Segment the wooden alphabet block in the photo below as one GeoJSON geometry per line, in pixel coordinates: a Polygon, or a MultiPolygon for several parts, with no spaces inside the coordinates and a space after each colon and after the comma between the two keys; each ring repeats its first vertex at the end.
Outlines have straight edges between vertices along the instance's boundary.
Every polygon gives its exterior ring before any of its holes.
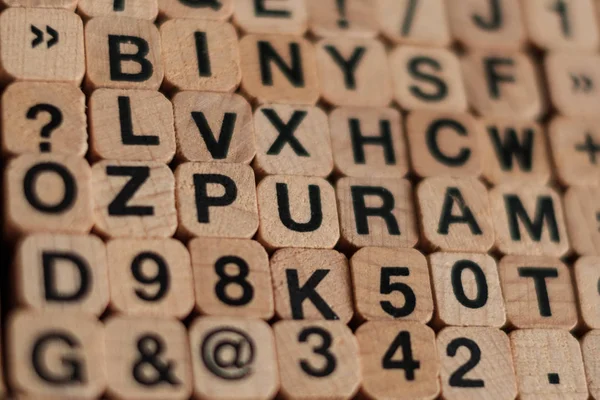
{"type": "Polygon", "coordinates": [[[24,154],[7,162],[4,173],[4,222],[6,233],[16,235],[37,232],[88,233],[93,224],[92,174],[90,167],[86,160],[78,156],[54,154],[24,154]]]}
{"type": "Polygon", "coordinates": [[[176,146],[172,103],[161,93],[150,90],[97,89],[93,92],[88,102],[91,156],[98,159],[130,161],[153,161],[167,163],[171,161],[175,154],[176,146]]]}
{"type": "Polygon", "coordinates": [[[339,320],[347,324],[351,319],[353,314],[351,282],[348,261],[344,255],[334,250],[296,249],[287,248],[276,251],[271,258],[270,264],[273,282],[276,315],[281,319],[308,320],[339,320]]]}
{"type": "Polygon", "coordinates": [[[0,0],[0,5],[8,7],[14,7],[37,8],[62,8],[74,11],[77,6],[79,0],[0,0]]]}
{"type": "Polygon", "coordinates": [[[102,395],[106,386],[106,373],[104,335],[104,326],[94,317],[75,313],[37,312],[20,310],[10,315],[7,325],[7,363],[8,383],[15,393],[29,398],[96,399],[102,395]]]}
{"type": "Polygon", "coordinates": [[[192,355],[194,399],[224,400],[234,398],[244,400],[265,400],[274,398],[278,391],[279,381],[276,353],[273,332],[266,322],[256,319],[243,319],[231,317],[205,317],[194,320],[189,332],[192,355]]]}
{"type": "Polygon", "coordinates": [[[358,345],[357,341],[352,332],[345,324],[339,321],[279,321],[273,327],[277,349],[279,370],[281,385],[280,393],[283,399],[352,399],[358,390],[361,382],[361,376],[358,345]]]}
{"type": "Polygon", "coordinates": [[[188,336],[184,325],[179,321],[168,319],[116,316],[108,319],[105,324],[105,335],[107,383],[108,395],[121,399],[149,399],[163,400],[188,399],[192,392],[192,371],[188,336]]]}
{"type": "Polygon", "coordinates": [[[340,37],[320,40],[316,46],[316,55],[321,87],[321,96],[325,102],[336,106],[377,107],[384,107],[389,105],[392,99],[392,84],[390,72],[387,65],[387,55],[383,44],[375,39],[349,38],[340,37]]]}
{"type": "Polygon", "coordinates": [[[498,50],[472,52],[461,60],[465,79],[465,85],[470,105],[474,108],[477,113],[485,117],[492,117],[513,118],[519,120],[537,120],[545,110],[545,101],[534,64],[528,56],[522,53],[498,50]]]}
{"type": "Polygon", "coordinates": [[[319,79],[317,71],[315,50],[310,42],[300,36],[278,35],[256,35],[252,34],[244,37],[239,42],[242,76],[241,91],[254,101],[260,104],[267,103],[277,103],[314,105],[320,97],[319,79]]]}
{"type": "Polygon", "coordinates": [[[3,153],[11,156],[26,153],[45,153],[49,152],[70,154],[84,157],[87,151],[87,139],[85,105],[85,97],[82,91],[73,85],[65,83],[16,82],[6,88],[2,96],[2,122],[3,130],[2,141],[3,153]]]}
{"type": "Polygon", "coordinates": [[[509,334],[516,373],[519,398],[525,400],[559,398],[579,399],[583,400],[588,399],[588,393],[581,351],[578,341],[567,331],[556,329],[527,329],[514,331],[509,334]]]}
{"type": "Polygon", "coordinates": [[[496,240],[495,248],[504,254],[538,255],[542,256],[560,257],[569,251],[569,243],[561,199],[556,191],[548,187],[537,185],[533,185],[527,182],[516,182],[518,183],[500,185],[490,191],[489,196],[494,225],[496,240]]]}
{"type": "MultiPolygon", "coordinates": [[[[18,80],[64,82],[79,86],[84,76],[85,70],[84,36],[83,25],[80,17],[69,10],[59,9],[47,9],[14,7],[6,10],[0,15],[0,80],[5,81],[18,80]]],[[[49,4],[49,0],[42,0],[45,4],[49,4]]],[[[74,1],[70,0],[67,4],[73,5],[74,1]]],[[[22,6],[24,0],[17,0],[22,6]]],[[[40,0],[30,0],[36,3],[40,0]]]]}
{"type": "Polygon", "coordinates": [[[189,242],[188,247],[191,257],[197,308],[201,314],[217,316],[225,316],[263,319],[268,320],[273,317],[274,311],[273,289],[271,279],[268,254],[258,242],[251,240],[243,239],[196,238],[189,242]]]}
{"type": "Polygon", "coordinates": [[[174,19],[185,18],[207,20],[205,19],[223,21],[229,19],[233,13],[234,5],[234,0],[158,0],[160,18],[165,19],[174,19]]]}
{"type": "Polygon", "coordinates": [[[380,0],[379,5],[379,22],[384,36],[396,44],[405,44],[422,46],[444,47],[450,45],[451,39],[448,23],[446,2],[442,0],[380,0]]]}
{"type": "Polygon", "coordinates": [[[178,145],[177,154],[178,159],[182,161],[217,162],[249,164],[256,154],[254,127],[251,107],[244,97],[237,94],[184,91],[176,94],[172,99],[175,118],[175,128],[178,145]]]}
{"type": "Polygon", "coordinates": [[[360,393],[370,399],[431,400],[436,399],[440,391],[439,379],[440,365],[438,358],[434,331],[426,325],[414,322],[370,321],[359,327],[355,334],[358,340],[363,374],[363,382],[360,393]]]}
{"type": "Polygon", "coordinates": [[[403,126],[401,114],[393,108],[347,108],[341,107],[333,110],[329,115],[330,128],[332,133],[331,140],[334,157],[335,169],[338,174],[355,177],[402,178],[407,174],[409,167],[408,156],[403,131],[403,126]]]}
{"type": "Polygon", "coordinates": [[[578,255],[600,256],[600,208],[597,203],[600,196],[600,187],[596,188],[588,187],[570,187],[564,196],[565,214],[569,236],[572,247],[578,255]]]}
{"type": "Polygon", "coordinates": [[[259,222],[254,173],[250,166],[239,164],[213,163],[183,163],[175,170],[177,215],[179,220],[178,234],[184,237],[201,236],[231,238],[252,238],[258,229],[259,222]]]}
{"type": "Polygon", "coordinates": [[[518,0],[491,1],[487,0],[451,0],[447,6],[450,28],[455,39],[468,48],[491,50],[519,50],[524,46],[526,39],[526,33],[520,4],[518,0]]]}
{"type": "Polygon", "coordinates": [[[560,260],[549,257],[531,256],[506,256],[499,262],[499,270],[500,280],[505,299],[508,323],[513,327],[518,329],[535,328],[558,328],[570,330],[574,328],[577,322],[577,306],[574,293],[574,289],[569,269],[560,260]]]}
{"type": "Polygon", "coordinates": [[[406,128],[412,163],[412,170],[421,178],[440,176],[463,177],[478,177],[482,174],[484,162],[481,147],[482,128],[471,114],[463,113],[415,112],[408,115],[406,128]]]}
{"type": "Polygon", "coordinates": [[[600,56],[593,54],[572,54],[572,52],[549,54],[544,61],[549,90],[550,101],[559,113],[567,117],[582,117],[597,118],[596,110],[600,107],[600,92],[595,88],[600,81],[600,74],[598,70],[600,66],[600,56]]]}
{"type": "Polygon", "coordinates": [[[558,179],[564,186],[600,186],[600,121],[577,118],[566,118],[558,117],[551,122],[549,128],[549,137],[558,179]]]}
{"type": "Polygon", "coordinates": [[[105,160],[97,163],[92,167],[92,182],[94,197],[94,209],[95,231],[105,237],[166,238],[172,236],[177,228],[177,211],[175,207],[175,180],[173,174],[167,165],[159,162],[146,162],[105,160]]]}
{"type": "Polygon", "coordinates": [[[538,47],[544,50],[587,50],[592,51],[597,49],[599,42],[599,35],[594,7],[592,0],[563,0],[548,2],[544,0],[524,1],[522,5],[530,40],[538,47]]]}
{"type": "Polygon", "coordinates": [[[191,90],[217,92],[234,92],[240,83],[241,79],[239,52],[236,32],[232,25],[222,22],[205,20],[177,19],[163,23],[160,28],[163,48],[162,52],[165,66],[165,87],[180,90],[191,90]]]}
{"type": "Polygon", "coordinates": [[[142,316],[162,318],[185,318],[192,310],[194,303],[193,279],[189,253],[182,243],[173,239],[113,239],[107,243],[108,267],[111,294],[110,303],[111,310],[117,313],[134,316],[142,316]]]}
{"type": "Polygon", "coordinates": [[[587,329],[600,329],[600,257],[585,256],[580,258],[575,262],[573,275],[578,296],[580,316],[580,320],[587,329]]]}
{"type": "Polygon", "coordinates": [[[583,360],[587,378],[588,388],[592,399],[600,399],[600,330],[595,330],[588,333],[583,339],[581,343],[581,349],[583,357],[583,360]]]}
{"type": "Polygon", "coordinates": [[[245,33],[253,33],[302,35],[306,32],[308,25],[308,13],[305,0],[288,0],[273,2],[265,0],[260,0],[251,2],[244,0],[234,0],[234,7],[233,22],[245,33]]]}
{"type": "Polygon", "coordinates": [[[422,110],[454,112],[467,112],[467,99],[460,63],[456,55],[447,49],[404,46],[399,46],[390,53],[389,59],[392,75],[395,100],[402,108],[409,111],[422,110]]]}
{"type": "Polygon", "coordinates": [[[86,313],[95,316],[101,316],[108,305],[109,297],[109,285],[107,267],[106,247],[100,238],[90,235],[60,235],[38,234],[25,237],[17,246],[13,266],[14,288],[17,304],[40,311],[52,311],[86,313]]]}
{"type": "Polygon", "coordinates": [[[256,171],[261,175],[300,175],[326,177],[330,174],[333,168],[333,161],[328,120],[327,115],[321,108],[314,106],[301,106],[281,104],[270,104],[258,107],[254,114],[254,121],[255,131],[259,133],[256,139],[256,157],[253,164],[256,171]]]}
{"type": "Polygon", "coordinates": [[[418,251],[413,249],[401,249],[366,247],[357,251],[350,260],[352,279],[354,304],[357,316],[362,320],[387,320],[394,319],[419,322],[424,324],[429,322],[433,314],[434,306],[427,259],[418,251]]]}
{"type": "Polygon", "coordinates": [[[512,400],[516,398],[517,392],[516,378],[511,353],[509,338],[503,331],[494,328],[480,327],[449,327],[442,330],[437,337],[437,345],[441,366],[441,381],[443,398],[449,400],[477,400],[483,398],[497,400],[512,400]]]}
{"type": "Polygon", "coordinates": [[[495,259],[486,254],[466,253],[445,253],[439,252],[428,256],[431,270],[431,279],[436,304],[435,311],[435,324],[439,326],[451,325],[456,326],[482,326],[502,328],[506,321],[506,312],[495,259]]]}
{"type": "Polygon", "coordinates": [[[157,18],[158,12],[158,0],[78,0],[77,11],[84,19],[88,19],[102,16],[123,17],[127,17],[153,21],[157,18]]]}
{"type": "Polygon", "coordinates": [[[378,4],[370,1],[360,0],[347,0],[342,3],[330,0],[325,1],[317,0],[306,0],[309,14],[309,28],[312,34],[318,37],[339,37],[337,36],[368,38],[374,38],[377,34],[380,28],[378,18],[378,4]]]}
{"type": "Polygon", "coordinates": [[[121,89],[142,89],[157,90],[161,85],[164,75],[163,61],[161,53],[161,39],[158,29],[151,21],[122,17],[105,16],[94,18],[85,25],[85,43],[87,62],[85,84],[88,89],[95,89],[101,87],[107,87],[121,89]]]}
{"type": "Polygon", "coordinates": [[[484,118],[480,121],[484,129],[479,131],[482,136],[480,141],[484,163],[483,175],[489,184],[496,185],[519,181],[526,181],[538,184],[545,184],[550,180],[552,173],[549,155],[547,149],[547,141],[544,129],[539,124],[527,121],[521,121],[511,118],[484,118]]]}
{"type": "Polygon", "coordinates": [[[409,181],[402,179],[359,178],[341,178],[336,185],[336,193],[340,218],[339,219],[342,246],[356,249],[369,246],[410,248],[415,246],[419,238],[412,188],[409,181]]]}
{"type": "Polygon", "coordinates": [[[340,231],[334,189],[331,184],[322,178],[276,175],[266,177],[257,185],[257,191],[260,219],[257,238],[268,250],[286,247],[317,248],[331,249],[336,245],[340,236],[340,231]]]}
{"type": "Polygon", "coordinates": [[[422,243],[431,251],[452,251],[487,252],[494,244],[495,239],[493,221],[490,209],[487,189],[479,180],[472,178],[431,177],[424,180],[417,187],[416,194],[419,211],[419,220],[422,243]]]}

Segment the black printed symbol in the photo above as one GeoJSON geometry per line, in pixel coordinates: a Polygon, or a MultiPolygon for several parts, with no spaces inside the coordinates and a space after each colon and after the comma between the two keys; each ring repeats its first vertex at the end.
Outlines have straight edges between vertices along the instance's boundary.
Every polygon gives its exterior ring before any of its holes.
{"type": "Polygon", "coordinates": [[[180,0],[178,1],[186,6],[194,8],[210,8],[216,11],[220,10],[222,8],[222,4],[217,0],[180,0]]]}
{"type": "Polygon", "coordinates": [[[556,385],[560,384],[560,378],[559,374],[555,373],[550,373],[546,376],[548,376],[548,382],[551,384],[556,385]]]}
{"type": "Polygon", "coordinates": [[[596,165],[598,161],[597,158],[597,154],[600,153],[600,144],[596,144],[591,134],[587,132],[585,136],[586,138],[584,142],[576,145],[576,150],[580,152],[584,152],[588,153],[589,159],[592,164],[596,165]]]}
{"type": "MultiPolygon", "coordinates": [[[[35,38],[32,40],[31,45],[33,49],[44,42],[44,32],[40,29],[33,25],[31,25],[31,32],[35,34],[35,38]]],[[[46,26],[46,33],[51,37],[47,42],[47,47],[48,49],[58,43],[59,39],[59,34],[56,30],[49,26],[46,26]]]]}
{"type": "Polygon", "coordinates": [[[201,356],[204,363],[211,373],[218,377],[228,380],[239,380],[245,378],[253,372],[253,365],[255,354],[255,346],[253,340],[245,333],[235,328],[227,327],[220,327],[208,333],[203,341],[201,348],[201,356]]]}
{"type": "Polygon", "coordinates": [[[336,3],[338,11],[340,17],[337,22],[339,28],[342,29],[348,29],[349,27],[349,22],[346,16],[346,7],[345,0],[337,0],[336,3]]]}
{"type": "Polygon", "coordinates": [[[139,383],[146,386],[154,386],[164,382],[174,386],[182,384],[173,374],[173,370],[176,364],[172,361],[163,361],[158,357],[163,353],[165,345],[161,338],[153,334],[145,334],[138,339],[137,344],[137,348],[141,357],[133,364],[133,377],[139,383]],[[148,368],[144,367],[151,367],[152,373],[148,373],[148,368]]]}
{"type": "Polygon", "coordinates": [[[418,0],[409,0],[406,11],[404,17],[401,31],[403,37],[409,35],[411,30],[418,3],[418,0]]]}
{"type": "Polygon", "coordinates": [[[578,92],[580,91],[584,93],[588,93],[594,90],[594,83],[592,79],[588,76],[583,74],[576,75],[571,73],[571,77],[573,85],[573,91],[578,92]]]}
{"type": "Polygon", "coordinates": [[[26,118],[32,120],[36,120],[41,112],[50,114],[50,121],[41,128],[40,135],[43,140],[39,146],[41,152],[51,152],[51,143],[48,142],[53,131],[61,125],[63,121],[63,116],[60,109],[50,104],[42,103],[33,106],[27,111],[26,118]]]}
{"type": "MultiPolygon", "coordinates": [[[[596,219],[599,224],[600,224],[600,211],[596,213],[596,219]]],[[[599,225],[598,231],[600,232],[600,227],[599,225]]],[[[600,293],[600,290],[599,291],[600,293]]]]}

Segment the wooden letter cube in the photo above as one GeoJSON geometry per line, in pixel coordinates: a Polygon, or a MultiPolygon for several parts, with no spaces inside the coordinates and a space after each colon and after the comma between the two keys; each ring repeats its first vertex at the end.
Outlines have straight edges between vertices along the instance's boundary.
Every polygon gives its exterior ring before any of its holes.
{"type": "Polygon", "coordinates": [[[571,187],[566,193],[564,197],[565,213],[569,235],[572,247],[576,253],[581,255],[600,256],[600,205],[598,205],[598,199],[600,199],[600,187],[595,188],[589,187],[571,187]]]}
{"type": "Polygon", "coordinates": [[[288,0],[273,2],[265,0],[250,1],[244,0],[234,0],[234,9],[233,22],[245,33],[271,33],[278,34],[303,35],[307,29],[308,23],[308,13],[305,0],[288,0]]]}
{"type": "Polygon", "coordinates": [[[586,328],[591,329],[600,329],[600,257],[587,256],[578,259],[574,266],[574,278],[578,296],[579,306],[581,321],[586,328]]]}
{"type": "Polygon", "coordinates": [[[600,330],[595,330],[588,333],[583,339],[581,343],[581,350],[582,352],[584,365],[586,372],[588,386],[592,399],[596,400],[600,399],[600,330]]]}
{"type": "Polygon", "coordinates": [[[158,4],[157,0],[78,0],[77,11],[85,19],[102,16],[121,17],[127,17],[153,21],[155,20],[158,14],[158,4]]]}
{"type": "Polygon", "coordinates": [[[311,33],[318,37],[337,37],[342,36],[346,37],[369,38],[374,38],[377,34],[379,30],[378,11],[378,4],[370,1],[358,0],[346,0],[342,3],[336,1],[306,0],[309,13],[309,26],[311,33]]]}
{"type": "Polygon", "coordinates": [[[187,18],[205,20],[218,20],[223,21],[229,19],[233,12],[234,4],[234,0],[158,0],[160,15],[161,19],[172,19],[187,18]]]}
{"type": "Polygon", "coordinates": [[[0,0],[0,5],[11,7],[41,8],[62,8],[74,11],[76,8],[79,0],[0,0]]]}

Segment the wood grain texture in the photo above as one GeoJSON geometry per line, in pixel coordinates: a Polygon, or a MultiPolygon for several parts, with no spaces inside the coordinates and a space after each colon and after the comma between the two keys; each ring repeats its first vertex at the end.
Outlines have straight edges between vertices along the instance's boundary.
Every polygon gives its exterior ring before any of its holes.
{"type": "Polygon", "coordinates": [[[560,260],[549,257],[533,256],[506,256],[499,261],[499,275],[505,302],[508,322],[510,326],[518,329],[539,328],[559,328],[567,330],[573,329],[577,323],[577,305],[575,297],[573,284],[569,269],[560,260]]]}
{"type": "Polygon", "coordinates": [[[70,11],[61,9],[43,9],[12,7],[3,12],[0,18],[0,79],[4,81],[18,80],[64,82],[78,86],[82,81],[85,71],[84,37],[83,24],[79,16],[70,11]],[[34,44],[34,40],[39,39],[32,32],[32,26],[42,32],[42,42],[34,44]],[[53,35],[47,32],[47,25],[56,31],[53,35]]]}
{"type": "Polygon", "coordinates": [[[305,0],[296,0],[278,1],[272,2],[268,1],[254,2],[249,2],[245,0],[234,0],[234,8],[233,21],[240,30],[245,33],[253,33],[303,35],[306,31],[308,27],[308,13],[305,0]]]}
{"type": "Polygon", "coordinates": [[[158,4],[157,0],[127,0],[122,3],[122,8],[116,7],[114,0],[78,0],[77,7],[77,11],[84,19],[88,19],[100,16],[127,17],[153,21],[157,18],[158,12],[158,4]]]}
{"type": "Polygon", "coordinates": [[[478,177],[482,174],[484,162],[481,143],[482,127],[472,115],[464,113],[428,112],[411,112],[407,118],[406,129],[411,159],[411,169],[420,177],[450,176],[455,177],[478,177]]]}
{"type": "Polygon", "coordinates": [[[173,108],[170,101],[162,94],[155,91],[147,90],[98,89],[93,92],[88,101],[88,108],[91,156],[96,159],[120,160],[125,161],[153,161],[167,163],[173,159],[176,149],[175,132],[173,118],[173,108]]]}
{"type": "Polygon", "coordinates": [[[339,220],[341,235],[341,245],[354,249],[369,246],[408,248],[414,247],[417,243],[419,238],[412,188],[408,180],[400,179],[359,178],[341,178],[336,185],[336,191],[339,214],[339,220]]]}
{"type": "Polygon", "coordinates": [[[41,8],[62,8],[74,11],[78,4],[78,0],[1,0],[0,4],[9,7],[41,8]]]}
{"type": "Polygon", "coordinates": [[[351,38],[340,37],[323,39],[316,44],[316,57],[321,89],[321,97],[326,103],[337,106],[345,106],[384,107],[389,105],[392,99],[392,85],[391,76],[388,66],[386,51],[382,43],[374,39],[351,38]]]}
{"type": "Polygon", "coordinates": [[[104,87],[123,89],[141,89],[158,90],[163,80],[164,74],[163,57],[161,51],[161,39],[158,29],[151,21],[132,18],[116,18],[109,16],[94,18],[86,23],[85,29],[86,67],[85,85],[88,90],[104,87]],[[109,35],[123,38],[116,42],[120,49],[120,53],[125,55],[126,60],[115,57],[112,62],[118,65],[119,73],[110,66],[111,60],[109,56],[109,35]],[[145,60],[140,65],[140,59],[127,60],[127,55],[137,54],[145,60]],[[134,37],[135,44],[122,37],[134,37]]]}
{"type": "Polygon", "coordinates": [[[237,94],[184,91],[176,94],[172,99],[175,118],[175,126],[177,142],[177,158],[182,161],[219,162],[249,164],[255,156],[255,134],[251,107],[245,98],[237,94]]]}
{"type": "Polygon", "coordinates": [[[491,400],[514,400],[517,394],[516,378],[511,353],[509,338],[503,331],[494,328],[478,327],[449,327],[442,330],[437,337],[437,345],[441,366],[441,371],[442,398],[446,400],[475,400],[484,398],[491,400]],[[478,348],[480,355],[477,359],[477,364],[471,368],[462,381],[456,382],[456,377],[467,364],[473,362],[478,348]]]}
{"type": "Polygon", "coordinates": [[[271,258],[270,265],[272,275],[276,314],[279,319],[339,320],[346,324],[351,320],[353,313],[352,291],[348,261],[344,255],[334,250],[306,249],[297,249],[285,248],[275,252],[271,258]],[[315,293],[308,297],[304,295],[305,291],[315,293]]]}
{"type": "Polygon", "coordinates": [[[17,246],[13,265],[14,293],[18,305],[39,311],[58,311],[67,313],[74,312],[98,317],[104,313],[109,301],[109,285],[107,267],[106,247],[100,238],[90,235],[37,234],[25,237],[17,246]]]}
{"type": "Polygon", "coordinates": [[[172,239],[112,239],[107,244],[108,268],[111,295],[110,302],[110,309],[119,314],[134,316],[161,318],[176,318],[183,319],[192,311],[194,303],[193,278],[189,254],[182,242],[172,239]]]}
{"type": "Polygon", "coordinates": [[[439,375],[440,367],[436,348],[435,335],[432,329],[425,325],[414,322],[402,322],[372,321],[364,324],[356,330],[356,334],[359,344],[363,377],[363,382],[360,394],[369,399],[431,400],[437,398],[440,391],[439,375]],[[401,367],[418,368],[413,370],[414,377],[401,367]],[[395,363],[401,365],[394,368],[395,363]],[[413,362],[419,362],[418,366],[413,362]]]}
{"type": "Polygon", "coordinates": [[[529,56],[523,53],[498,50],[483,50],[470,53],[461,60],[467,93],[470,106],[480,115],[487,117],[501,117],[527,121],[536,120],[541,117],[545,109],[545,100],[535,66],[529,56]]]}
{"type": "Polygon", "coordinates": [[[279,370],[281,382],[281,396],[285,399],[334,399],[339,400],[353,398],[359,388],[361,380],[361,375],[357,341],[352,332],[345,324],[339,321],[279,321],[273,327],[277,349],[279,370]],[[327,347],[328,356],[324,356],[319,350],[319,342],[327,347]]]}
{"type": "Polygon", "coordinates": [[[600,256],[600,209],[597,204],[597,199],[600,198],[600,188],[584,187],[570,187],[564,196],[565,214],[571,245],[575,252],[580,255],[596,256],[600,256]]]}
{"type": "Polygon", "coordinates": [[[495,248],[504,254],[540,255],[556,257],[560,257],[568,252],[570,247],[561,198],[555,190],[541,185],[533,185],[527,182],[515,182],[515,183],[499,185],[489,192],[491,210],[494,221],[496,241],[495,248]]]}
{"type": "Polygon", "coordinates": [[[182,323],[173,319],[162,318],[114,316],[105,321],[105,335],[107,386],[108,395],[121,399],[145,399],[168,400],[187,399],[191,395],[192,387],[191,356],[187,331],[182,323]],[[153,364],[148,360],[153,357],[153,364]]]}
{"type": "Polygon", "coordinates": [[[268,250],[286,247],[317,248],[331,249],[336,245],[340,236],[340,230],[334,188],[324,178],[277,175],[265,177],[257,186],[257,191],[260,222],[257,238],[268,250]]]}
{"type": "Polygon", "coordinates": [[[224,21],[229,19],[233,13],[234,7],[234,0],[218,0],[218,2],[211,2],[198,5],[197,1],[163,0],[158,0],[159,12],[159,18],[166,19],[175,19],[186,18],[202,20],[211,20],[224,21]]]}
{"type": "Polygon", "coordinates": [[[229,317],[205,317],[197,319],[192,323],[189,333],[192,355],[194,394],[194,399],[224,400],[234,398],[243,400],[258,399],[273,399],[279,390],[279,378],[277,366],[277,358],[273,333],[270,327],[266,322],[256,319],[244,319],[229,317]],[[226,360],[222,367],[217,364],[219,357],[226,360]],[[233,354],[229,351],[233,347],[233,354]]]}
{"type": "Polygon", "coordinates": [[[537,399],[559,399],[564,398],[584,400],[588,398],[588,393],[580,346],[576,339],[567,331],[555,329],[527,329],[514,331],[510,335],[511,346],[516,373],[519,398],[524,400],[537,399]],[[550,381],[556,382],[558,376],[559,383],[550,383],[550,381]]]}
{"type": "Polygon", "coordinates": [[[330,174],[333,168],[333,160],[328,120],[327,115],[322,109],[315,106],[304,106],[280,104],[267,104],[256,108],[254,115],[254,128],[257,133],[256,140],[256,157],[252,165],[259,175],[296,175],[326,177],[330,174]]]}
{"type": "Polygon", "coordinates": [[[37,232],[88,233],[93,224],[92,172],[86,160],[76,156],[55,154],[25,154],[9,160],[4,171],[4,190],[5,196],[4,209],[5,233],[15,235],[37,232]]]}
{"type": "Polygon", "coordinates": [[[86,129],[85,97],[82,91],[73,85],[65,83],[16,82],[7,87],[2,96],[2,121],[3,131],[2,140],[3,154],[12,156],[25,153],[32,153],[47,152],[42,147],[42,143],[48,143],[50,152],[84,156],[88,148],[87,141],[88,137],[86,129]],[[59,122],[61,123],[52,129],[50,125],[50,137],[46,139],[43,133],[45,125],[59,122]]]}
{"type": "Polygon", "coordinates": [[[318,37],[335,37],[340,36],[351,37],[372,38],[376,36],[380,28],[377,12],[376,4],[368,0],[346,0],[342,15],[335,1],[329,0],[325,1],[317,0],[306,0],[306,4],[309,12],[309,28],[311,33],[318,37]]]}
{"type": "Polygon", "coordinates": [[[582,352],[584,365],[586,372],[588,387],[592,399],[600,399],[600,331],[595,330],[588,333],[581,341],[581,350],[582,352]]]}
{"type": "Polygon", "coordinates": [[[165,73],[164,86],[169,89],[206,91],[215,92],[234,92],[240,83],[241,79],[239,52],[236,32],[232,25],[223,22],[204,20],[182,19],[176,19],[163,23],[160,28],[163,50],[162,56],[164,61],[165,73]]]}
{"type": "Polygon", "coordinates": [[[189,163],[180,164],[175,171],[176,187],[176,205],[179,222],[178,235],[184,237],[201,236],[231,238],[252,238],[258,229],[259,221],[254,173],[251,167],[242,164],[208,163],[189,163]]]}
{"type": "Polygon", "coordinates": [[[95,317],[74,313],[39,312],[20,310],[12,313],[8,319],[6,335],[7,347],[7,363],[8,383],[15,393],[28,398],[95,399],[104,393],[106,385],[104,327],[95,317]],[[39,360],[38,370],[44,375],[40,376],[32,362],[32,353],[37,345],[42,347],[37,350],[39,360]],[[66,382],[58,384],[45,380],[43,376],[50,379],[57,378],[66,382]],[[85,379],[80,374],[85,371],[85,379]],[[58,334],[59,338],[52,336],[58,334]]]}
{"type": "Polygon", "coordinates": [[[458,112],[467,111],[467,97],[459,60],[455,54],[444,48],[433,48],[406,46],[399,46],[390,53],[389,58],[394,90],[394,100],[404,109],[410,111],[420,110],[458,112]]]}
{"type": "Polygon", "coordinates": [[[482,326],[499,328],[503,327],[506,321],[506,311],[495,260],[487,254],[465,253],[444,253],[440,252],[433,254],[428,257],[431,273],[431,279],[436,306],[434,323],[438,326],[482,326]]]}
{"type": "Polygon", "coordinates": [[[432,251],[451,251],[486,252],[492,248],[495,236],[487,189],[478,179],[470,178],[432,177],[421,181],[416,190],[421,238],[423,245],[432,251]]]}
{"type": "Polygon", "coordinates": [[[586,256],[578,259],[574,265],[574,282],[578,297],[579,310],[580,320],[587,329],[600,329],[600,257],[586,256]]]}
{"type": "Polygon", "coordinates": [[[242,318],[255,318],[269,320],[273,317],[274,309],[273,289],[271,279],[268,254],[258,242],[245,239],[196,238],[187,243],[191,258],[194,280],[195,302],[196,307],[201,314],[216,316],[228,316],[242,318]]]}
{"type": "Polygon", "coordinates": [[[177,228],[177,211],[175,207],[175,180],[172,172],[167,165],[159,162],[144,162],[105,160],[92,165],[92,184],[94,200],[94,211],[95,231],[104,237],[157,238],[164,238],[173,236],[177,228]],[[126,198],[121,197],[122,193],[128,194],[126,198]]]}
{"type": "Polygon", "coordinates": [[[355,310],[357,316],[362,320],[397,320],[415,321],[425,324],[431,320],[434,308],[432,291],[427,260],[419,251],[412,249],[400,249],[373,247],[366,247],[357,251],[350,259],[355,310]]]}

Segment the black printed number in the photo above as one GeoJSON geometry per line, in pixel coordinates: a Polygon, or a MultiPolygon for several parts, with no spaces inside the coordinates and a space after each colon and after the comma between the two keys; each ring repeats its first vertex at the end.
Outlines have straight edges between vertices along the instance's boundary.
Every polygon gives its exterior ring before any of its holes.
{"type": "Polygon", "coordinates": [[[235,256],[226,256],[220,258],[215,264],[215,271],[220,279],[215,287],[215,292],[220,301],[230,306],[243,306],[252,301],[254,293],[254,289],[246,279],[249,274],[249,265],[242,259],[235,256]],[[236,285],[240,288],[242,293],[238,297],[234,297],[227,293],[227,287],[231,285],[236,285]],[[229,264],[238,266],[237,274],[228,274],[226,268],[229,264]]]}
{"type": "Polygon", "coordinates": [[[382,365],[384,369],[404,369],[406,380],[411,381],[415,380],[415,371],[420,368],[420,362],[413,359],[413,356],[410,332],[406,331],[401,331],[396,337],[386,352],[382,361],[382,365]],[[394,360],[394,357],[399,348],[401,348],[402,356],[402,360],[394,360]]]}
{"type": "Polygon", "coordinates": [[[150,302],[155,302],[161,300],[169,290],[170,284],[170,277],[167,264],[163,257],[153,252],[144,252],[137,255],[134,259],[131,265],[131,272],[134,278],[140,283],[144,285],[159,285],[154,294],[148,292],[148,290],[141,288],[135,289],[135,294],[142,300],[150,302]],[[156,272],[152,275],[146,275],[142,267],[144,262],[153,263],[156,267],[156,272]]]}
{"type": "Polygon", "coordinates": [[[324,357],[326,364],[321,368],[315,368],[306,360],[300,360],[300,365],[303,371],[312,376],[321,378],[328,376],[335,371],[337,363],[335,356],[329,351],[332,343],[332,335],[326,330],[319,327],[307,327],[301,331],[298,337],[299,342],[304,343],[308,341],[311,336],[319,336],[321,340],[321,344],[312,349],[314,353],[324,357]]]}
{"type": "Polygon", "coordinates": [[[391,282],[391,277],[402,276],[409,276],[410,270],[406,267],[381,267],[380,288],[380,294],[390,294],[395,291],[401,292],[405,298],[405,304],[401,307],[396,307],[389,301],[380,301],[380,305],[385,312],[395,318],[405,317],[411,314],[414,310],[416,306],[416,297],[414,291],[407,284],[400,282],[391,282]]]}
{"type": "Polygon", "coordinates": [[[451,387],[477,388],[484,387],[485,385],[483,380],[479,379],[472,379],[464,378],[465,375],[478,365],[481,359],[481,351],[478,345],[473,340],[462,337],[455,339],[448,344],[447,351],[447,356],[454,357],[460,347],[466,347],[470,353],[470,359],[460,367],[450,376],[449,383],[451,387]]]}

